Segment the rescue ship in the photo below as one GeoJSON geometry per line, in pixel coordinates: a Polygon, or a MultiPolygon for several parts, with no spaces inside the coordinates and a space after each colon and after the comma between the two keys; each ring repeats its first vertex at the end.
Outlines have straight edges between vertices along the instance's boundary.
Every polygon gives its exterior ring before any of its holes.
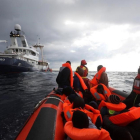
{"type": "MultiPolygon", "coordinates": [[[[58,93],[54,90],[50,93],[36,105],[33,112],[26,122],[21,130],[15,139],[18,140],[64,140],[65,138],[65,133],[63,120],[61,114],[63,110],[63,104],[65,97],[65,95],[61,95],[61,93],[58,93]]],[[[111,94],[115,94],[118,95],[123,101],[128,95],[128,93],[114,89],[115,88],[109,88],[111,92],[111,94]]],[[[80,140],[85,140],[83,136],[81,134],[80,140]]],[[[98,130],[98,134],[103,132],[100,130],[98,130]]],[[[76,133],[72,135],[76,135],[78,133],[76,133]]],[[[69,124],[68,122],[67,127],[69,124]]],[[[103,139],[106,140],[108,139],[103,139]]],[[[100,140],[99,138],[98,140],[100,140]]],[[[95,133],[94,134],[95,136],[95,133]]]]}
{"type": "Polygon", "coordinates": [[[21,26],[18,24],[15,25],[15,29],[14,33],[12,30],[10,33],[11,45],[7,47],[5,51],[2,53],[0,53],[0,73],[4,73],[19,72],[26,72],[39,71],[43,71],[47,69],[48,67],[48,62],[43,60],[43,49],[44,46],[39,43],[35,45],[31,46],[28,45],[25,35],[23,31],[21,31],[21,26]],[[40,48],[42,57],[42,59],[40,62],[39,59],[39,51],[37,51],[37,48],[40,48]],[[19,38],[21,42],[21,46],[18,45],[18,38],[19,38]]]}

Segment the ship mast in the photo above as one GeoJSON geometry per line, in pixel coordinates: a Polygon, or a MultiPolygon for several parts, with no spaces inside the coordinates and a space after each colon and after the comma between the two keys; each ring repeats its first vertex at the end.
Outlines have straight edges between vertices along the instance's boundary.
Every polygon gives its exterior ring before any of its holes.
{"type": "Polygon", "coordinates": [[[41,52],[42,62],[44,62],[43,51],[43,47],[45,47],[41,44],[40,43],[40,37],[38,40],[38,44],[32,46],[34,47],[37,48],[35,49],[40,48],[41,52]]]}

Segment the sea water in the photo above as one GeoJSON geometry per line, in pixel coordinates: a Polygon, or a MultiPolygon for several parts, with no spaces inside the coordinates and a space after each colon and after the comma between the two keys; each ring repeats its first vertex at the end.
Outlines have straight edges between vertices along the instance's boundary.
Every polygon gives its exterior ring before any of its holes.
{"type": "MultiPolygon", "coordinates": [[[[35,105],[37,103],[53,90],[53,88],[57,87],[56,79],[58,72],[30,72],[26,73],[12,74],[0,75],[0,140],[13,140],[16,136],[25,122],[32,112],[35,105]]],[[[109,86],[119,90],[128,92],[128,94],[131,92],[134,78],[138,74],[135,72],[107,72],[109,80],[109,86]]],[[[90,79],[94,76],[96,72],[89,72],[88,78],[90,79]]]]}

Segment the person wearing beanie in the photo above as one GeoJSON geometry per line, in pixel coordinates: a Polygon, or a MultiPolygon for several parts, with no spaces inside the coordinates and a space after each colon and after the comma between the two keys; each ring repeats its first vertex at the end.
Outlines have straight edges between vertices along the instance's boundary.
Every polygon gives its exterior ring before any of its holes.
{"type": "Polygon", "coordinates": [[[108,102],[115,104],[119,104],[121,101],[122,100],[118,97],[120,96],[114,95],[110,95],[108,98],[108,102]]]}
{"type": "Polygon", "coordinates": [[[76,72],[79,67],[83,69],[83,73],[82,77],[89,91],[90,88],[89,79],[87,78],[88,74],[88,68],[84,65],[88,65],[87,64],[86,60],[81,60],[81,62],[80,66],[77,67],[76,72]]]}
{"type": "Polygon", "coordinates": [[[110,115],[108,116],[119,114],[120,112],[121,111],[125,109],[126,107],[127,106],[123,103],[122,102],[120,98],[118,97],[120,96],[114,95],[113,94],[108,97],[108,101],[106,102],[102,100],[100,104],[99,105],[98,109],[99,109],[103,118],[105,115],[110,115]]]}

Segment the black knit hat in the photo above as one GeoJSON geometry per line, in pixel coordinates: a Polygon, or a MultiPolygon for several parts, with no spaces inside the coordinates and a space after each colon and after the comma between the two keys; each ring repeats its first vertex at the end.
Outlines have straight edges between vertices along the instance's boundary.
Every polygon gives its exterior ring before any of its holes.
{"type": "Polygon", "coordinates": [[[89,124],[89,120],[87,115],[83,112],[78,110],[77,110],[75,111],[74,111],[72,119],[73,125],[74,127],[82,129],[83,128],[88,128],[89,124]]]}
{"type": "Polygon", "coordinates": [[[111,95],[108,97],[108,101],[114,104],[119,104],[121,101],[122,100],[118,97],[120,96],[115,95],[111,95]]]}

